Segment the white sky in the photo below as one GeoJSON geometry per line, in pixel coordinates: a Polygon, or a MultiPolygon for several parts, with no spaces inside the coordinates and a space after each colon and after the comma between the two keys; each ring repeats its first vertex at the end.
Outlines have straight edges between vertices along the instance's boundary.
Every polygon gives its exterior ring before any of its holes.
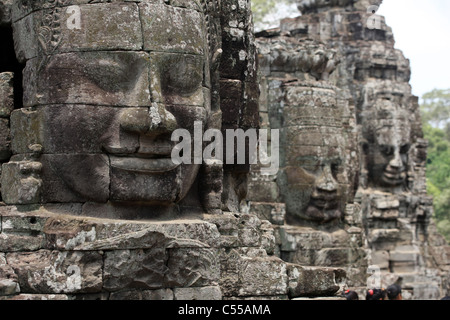
{"type": "MultiPolygon", "coordinates": [[[[384,0],[377,14],[385,16],[387,24],[392,28],[396,42],[395,47],[403,52],[406,58],[410,60],[412,73],[410,83],[412,87],[413,94],[420,97],[425,93],[435,89],[450,89],[450,0],[384,0]]],[[[277,4],[277,12],[269,17],[270,24],[261,29],[279,26],[279,19],[286,17],[294,17],[300,15],[295,5],[277,4]]]]}
{"type": "Polygon", "coordinates": [[[410,59],[412,73],[411,82],[413,93],[419,97],[435,88],[442,89],[450,89],[450,0],[384,0],[377,14],[385,16],[387,24],[392,27],[396,43],[395,47],[403,52],[406,58],[410,59]]]}

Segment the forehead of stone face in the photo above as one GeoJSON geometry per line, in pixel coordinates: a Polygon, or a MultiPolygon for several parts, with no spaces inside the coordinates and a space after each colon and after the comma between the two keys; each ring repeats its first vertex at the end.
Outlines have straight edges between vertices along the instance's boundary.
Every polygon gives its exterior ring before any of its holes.
{"type": "Polygon", "coordinates": [[[407,93],[411,91],[409,84],[401,82],[388,80],[374,80],[376,81],[371,81],[365,84],[364,90],[365,100],[369,102],[384,100],[390,100],[395,103],[399,105],[406,105],[409,97],[407,93]]]}
{"type": "Polygon", "coordinates": [[[206,41],[205,22],[204,18],[201,12],[194,9],[185,8],[170,6],[162,4],[144,3],[139,4],[141,15],[144,40],[144,50],[157,51],[179,52],[197,54],[204,54],[206,41]]]}
{"type": "Polygon", "coordinates": [[[373,110],[365,115],[364,120],[363,129],[367,135],[374,135],[374,137],[367,137],[371,140],[374,139],[380,144],[407,143],[411,138],[411,114],[394,102],[389,100],[378,100],[373,110]]]}
{"type": "Polygon", "coordinates": [[[283,147],[285,151],[286,162],[292,164],[301,164],[302,160],[307,159],[332,159],[337,158],[342,159],[344,156],[344,150],[346,143],[345,136],[338,130],[331,130],[328,128],[313,128],[292,127],[282,129],[282,135],[286,134],[286,139],[283,147]]]}
{"type": "Polygon", "coordinates": [[[136,3],[127,1],[107,3],[90,3],[86,0],[79,0],[63,1],[50,1],[58,6],[42,5],[16,6],[14,11],[15,36],[19,53],[26,60],[33,58],[43,51],[44,54],[50,54],[79,51],[124,50],[133,51],[141,50],[201,54],[205,53],[206,38],[205,19],[200,8],[192,5],[188,8],[172,6],[152,1],[136,3]]]}
{"type": "Polygon", "coordinates": [[[401,146],[410,143],[410,128],[407,126],[401,126],[405,123],[400,123],[392,125],[383,127],[376,131],[376,141],[378,145],[386,145],[401,146]]]}
{"type": "Polygon", "coordinates": [[[283,87],[284,93],[284,105],[283,109],[285,126],[315,126],[342,127],[343,106],[339,106],[335,89],[334,87],[325,85],[321,87],[306,85],[287,85],[283,87]]]}

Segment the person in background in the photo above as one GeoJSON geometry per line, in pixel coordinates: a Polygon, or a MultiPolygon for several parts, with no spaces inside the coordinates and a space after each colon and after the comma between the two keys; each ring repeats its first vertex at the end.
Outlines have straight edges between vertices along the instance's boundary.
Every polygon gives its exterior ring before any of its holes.
{"type": "Polygon", "coordinates": [[[391,300],[403,300],[402,295],[401,287],[399,285],[395,284],[388,286],[387,290],[387,295],[390,301],[391,300]]]}
{"type": "Polygon", "coordinates": [[[349,300],[359,300],[358,294],[354,291],[348,290],[346,290],[343,294],[346,299],[349,300]]]}
{"type": "Polygon", "coordinates": [[[386,300],[387,293],[385,289],[383,288],[381,289],[371,289],[367,291],[366,296],[366,300],[386,300]]]}

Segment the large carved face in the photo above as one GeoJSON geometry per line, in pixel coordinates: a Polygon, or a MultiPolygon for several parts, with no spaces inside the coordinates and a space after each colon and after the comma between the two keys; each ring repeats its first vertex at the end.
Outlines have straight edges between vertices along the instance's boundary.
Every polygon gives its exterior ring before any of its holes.
{"type": "Polygon", "coordinates": [[[379,100],[375,106],[376,111],[367,116],[365,120],[367,130],[366,136],[368,143],[364,146],[367,159],[366,161],[370,183],[376,186],[387,187],[395,187],[403,185],[406,181],[407,177],[408,153],[410,148],[411,131],[408,114],[400,109],[392,102],[388,100],[379,100]]]}
{"type": "Polygon", "coordinates": [[[304,86],[300,87],[286,87],[286,105],[283,109],[285,121],[282,130],[282,168],[279,178],[279,186],[285,202],[289,219],[293,222],[297,220],[308,220],[320,223],[324,223],[341,218],[348,198],[349,186],[348,161],[346,156],[348,144],[342,124],[342,113],[345,106],[339,105],[335,91],[331,88],[326,87],[322,88],[304,86]]]}
{"type": "Polygon", "coordinates": [[[18,57],[27,61],[24,73],[24,106],[34,108],[16,111],[12,118],[15,129],[14,144],[16,154],[27,154],[31,145],[42,145],[42,154],[38,160],[43,164],[42,176],[43,184],[42,198],[44,202],[126,202],[130,201],[161,205],[176,203],[185,197],[195,180],[200,165],[187,164],[175,165],[171,159],[171,152],[175,142],[171,142],[171,133],[178,128],[188,129],[193,136],[194,121],[205,121],[210,108],[207,35],[204,16],[201,6],[194,1],[182,7],[171,6],[153,1],[86,4],[87,0],[37,2],[24,1],[25,5],[16,9],[16,15],[25,16],[13,24],[18,57]],[[27,12],[40,5],[39,9],[26,16],[27,12]]]}

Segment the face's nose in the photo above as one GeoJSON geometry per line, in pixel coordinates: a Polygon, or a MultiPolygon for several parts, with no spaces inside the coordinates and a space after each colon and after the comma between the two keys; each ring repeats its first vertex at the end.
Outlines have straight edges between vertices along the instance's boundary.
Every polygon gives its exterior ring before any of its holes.
{"type": "Polygon", "coordinates": [[[154,136],[173,132],[178,126],[177,122],[173,114],[166,110],[165,106],[163,104],[153,103],[149,109],[143,108],[127,108],[121,113],[119,121],[121,128],[125,131],[141,135],[154,136]]]}
{"type": "Polygon", "coordinates": [[[338,191],[338,184],[337,182],[334,178],[332,174],[330,165],[325,165],[322,172],[320,176],[316,182],[316,188],[320,191],[325,191],[329,193],[338,191]]]}
{"type": "Polygon", "coordinates": [[[392,169],[396,169],[397,170],[402,168],[403,166],[403,162],[401,156],[400,151],[397,147],[394,152],[394,156],[389,163],[389,165],[392,169]]]}

